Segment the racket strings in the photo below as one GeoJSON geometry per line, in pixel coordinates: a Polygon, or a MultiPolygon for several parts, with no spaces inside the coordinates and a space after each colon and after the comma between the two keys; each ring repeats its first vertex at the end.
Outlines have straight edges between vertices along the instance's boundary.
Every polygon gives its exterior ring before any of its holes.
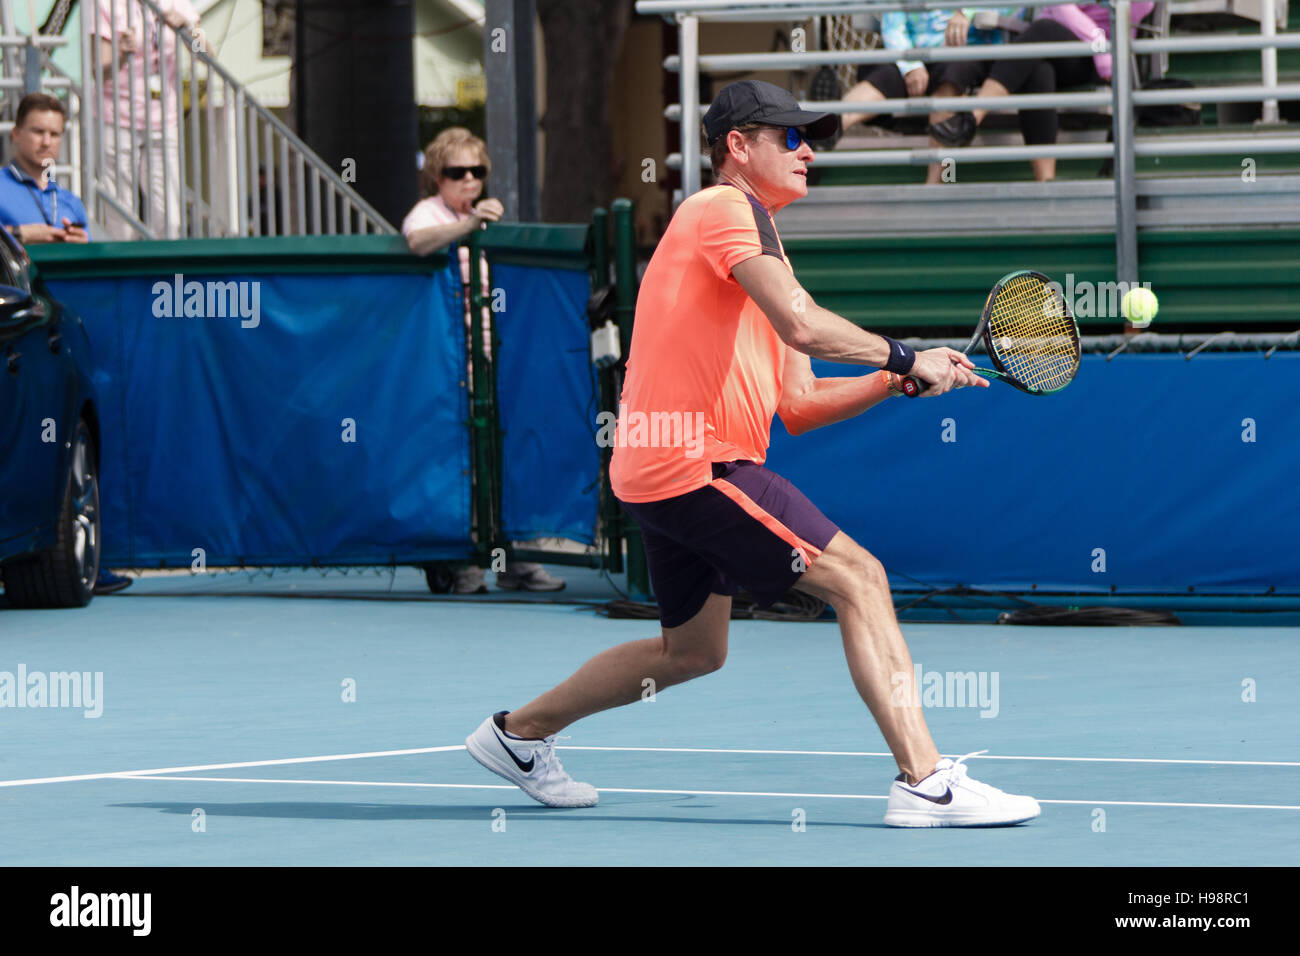
{"type": "Polygon", "coordinates": [[[988,327],[990,352],[995,354],[1007,372],[1032,391],[1049,392],[1063,387],[1072,380],[1079,364],[1077,331],[1060,298],[1050,287],[1033,275],[1016,276],[998,291],[993,301],[988,327]]]}

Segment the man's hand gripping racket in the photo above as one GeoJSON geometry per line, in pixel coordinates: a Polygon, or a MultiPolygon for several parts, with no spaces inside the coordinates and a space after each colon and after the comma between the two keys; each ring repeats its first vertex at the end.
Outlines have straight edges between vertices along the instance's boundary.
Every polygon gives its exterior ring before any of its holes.
{"type": "MultiPolygon", "coordinates": [[[[989,378],[1000,379],[1030,394],[1043,395],[1061,390],[1073,380],[1080,364],[1080,340],[1077,325],[1062,297],[1043,274],[1023,269],[1004,276],[991,290],[974,334],[963,352],[970,353],[981,340],[996,369],[973,368],[974,372],[989,378]]],[[[902,390],[911,398],[926,392],[928,384],[914,376],[902,378],[902,390]]]]}

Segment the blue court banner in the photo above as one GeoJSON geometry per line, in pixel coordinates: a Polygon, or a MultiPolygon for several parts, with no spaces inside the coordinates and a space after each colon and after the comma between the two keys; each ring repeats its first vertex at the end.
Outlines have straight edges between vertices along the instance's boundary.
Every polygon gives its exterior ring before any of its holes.
{"type": "Polygon", "coordinates": [[[100,487],[105,567],[191,566],[201,557],[206,564],[380,564],[464,557],[470,554],[470,478],[464,321],[457,270],[441,269],[429,273],[345,274],[321,270],[299,274],[122,275],[117,277],[48,279],[51,292],[82,316],[93,346],[102,436],[100,487]]]}
{"type": "Polygon", "coordinates": [[[517,542],[543,537],[563,537],[589,544],[595,540],[598,518],[601,463],[596,437],[599,389],[591,359],[586,306],[591,291],[589,275],[583,270],[491,263],[493,293],[504,306],[493,315],[499,341],[497,361],[497,390],[502,436],[502,525],[507,538],[517,542]]]}
{"type": "MultiPolygon", "coordinates": [[[[1180,354],[1085,355],[1075,382],[1058,394],[1034,398],[1000,382],[935,398],[893,399],[849,421],[792,438],[776,420],[767,466],[791,480],[843,530],[883,561],[895,589],[965,586],[1003,591],[1059,590],[1082,593],[1241,594],[1300,594],[1300,353],[1215,353],[1203,352],[1190,359],[1180,354]]],[[[814,361],[818,376],[854,375],[849,367],[814,361]]]]}

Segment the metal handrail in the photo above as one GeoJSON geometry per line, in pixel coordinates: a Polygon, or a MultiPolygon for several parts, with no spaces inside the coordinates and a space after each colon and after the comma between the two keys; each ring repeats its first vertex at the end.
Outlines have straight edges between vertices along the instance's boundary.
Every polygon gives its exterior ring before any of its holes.
{"type": "Polygon", "coordinates": [[[81,126],[82,181],[87,185],[87,205],[125,224],[114,228],[140,237],[263,234],[262,206],[266,206],[265,234],[315,234],[352,231],[355,220],[357,232],[396,233],[396,229],[276,116],[257,102],[230,72],[189,37],[165,24],[162,12],[153,0],[87,0],[82,9],[82,85],[71,84],[82,102],[100,103],[106,90],[120,104],[119,77],[125,68],[132,88],[142,80],[147,91],[159,72],[161,99],[146,94],[143,116],[136,116],[134,96],[129,97],[129,108],[110,123],[97,107],[81,126]],[[150,69],[149,56],[122,57],[117,34],[110,39],[110,56],[103,59],[97,20],[105,8],[114,22],[124,7],[128,26],[138,27],[148,10],[157,22],[159,70],[150,69]],[[110,160],[124,149],[144,158],[144,183],[154,183],[160,174],[163,182],[161,201],[155,187],[146,190],[150,211],[147,217],[134,211],[135,175],[120,178],[110,160]],[[327,193],[330,215],[321,222],[321,190],[327,193]],[[308,202],[305,182],[309,177],[314,193],[308,202]],[[176,126],[166,123],[168,111],[175,111],[176,126]],[[189,111],[175,99],[190,97],[189,111]],[[265,204],[258,174],[265,175],[265,204]],[[153,128],[160,111],[164,122],[153,128]]]}
{"type": "Polygon", "coordinates": [[[0,47],[14,47],[21,48],[31,45],[43,48],[64,46],[69,42],[66,37],[58,36],[50,36],[38,34],[34,37],[18,34],[13,35],[5,34],[0,36],[0,47]]]}
{"type": "MultiPolygon", "coordinates": [[[[1079,108],[1106,106],[1111,103],[1112,95],[1103,91],[1084,93],[1018,94],[1001,97],[918,97],[872,101],[869,105],[872,113],[910,114],[981,109],[1010,111],[1014,109],[1079,108]]],[[[1274,87],[1260,85],[1161,90],[1134,90],[1131,99],[1137,106],[1187,103],[1192,92],[1197,103],[1256,102],[1268,96],[1281,100],[1300,100],[1300,84],[1288,84],[1274,87]]],[[[838,113],[863,111],[863,101],[801,101],[801,106],[821,112],[838,113]]],[[[664,116],[671,121],[681,121],[681,108],[678,103],[665,108],[664,116]]],[[[700,105],[700,117],[707,111],[707,106],[700,105]]]]}
{"type": "MultiPolygon", "coordinates": [[[[1007,44],[952,47],[931,47],[900,50],[883,49],[844,51],[815,51],[799,53],[722,54],[700,55],[695,58],[699,71],[772,70],[795,70],[827,65],[858,65],[901,61],[940,62],[998,59],[1030,59],[1089,56],[1110,52],[1110,45],[1080,42],[1007,44]],[[1001,56],[991,57],[988,51],[998,49],[1001,56]]],[[[669,71],[680,72],[682,57],[673,55],[665,58],[664,65],[669,71]]]]}
{"type": "MultiPolygon", "coordinates": [[[[845,150],[818,153],[815,163],[820,167],[877,167],[901,165],[927,165],[958,157],[964,163],[995,163],[1007,161],[1009,156],[1017,160],[1044,158],[1069,159],[1108,159],[1114,156],[1114,144],[1108,143],[1077,143],[1016,147],[965,147],[959,151],[946,147],[927,147],[891,149],[845,150]]],[[[1234,155],[1242,152],[1241,139],[1192,139],[1184,140],[1135,141],[1133,149],[1137,157],[1163,157],[1211,155],[1234,155]]],[[[1267,137],[1261,136],[1251,140],[1250,151],[1258,154],[1300,153],[1300,137],[1290,136],[1267,137]]],[[[667,156],[668,168],[683,169],[683,154],[675,151],[667,156]]],[[[700,170],[709,168],[708,157],[700,157],[700,170]]]]}

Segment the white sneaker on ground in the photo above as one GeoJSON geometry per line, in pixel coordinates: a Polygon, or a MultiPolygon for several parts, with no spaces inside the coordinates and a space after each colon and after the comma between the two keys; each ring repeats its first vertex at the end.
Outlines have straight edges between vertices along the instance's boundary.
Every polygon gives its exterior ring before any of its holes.
{"type": "Polygon", "coordinates": [[[484,767],[519,787],[532,798],[545,805],[553,807],[589,807],[598,804],[598,791],[591,785],[574,781],[564,769],[555,753],[556,735],[539,740],[525,740],[507,734],[504,729],[505,710],[488,718],[465,741],[470,755],[484,767]]]}
{"type": "Polygon", "coordinates": [[[986,827],[1015,825],[1039,816],[1041,809],[1037,801],[1031,797],[1011,794],[971,779],[963,762],[969,757],[988,752],[980,751],[952,760],[944,757],[933,772],[914,786],[908,784],[903,773],[895,779],[891,787],[884,821],[886,825],[901,827],[986,827]]]}
{"type": "Polygon", "coordinates": [[[563,590],[567,584],[564,580],[550,574],[539,564],[528,562],[516,562],[507,566],[507,570],[497,573],[497,587],[506,590],[553,591],[563,590]]]}

